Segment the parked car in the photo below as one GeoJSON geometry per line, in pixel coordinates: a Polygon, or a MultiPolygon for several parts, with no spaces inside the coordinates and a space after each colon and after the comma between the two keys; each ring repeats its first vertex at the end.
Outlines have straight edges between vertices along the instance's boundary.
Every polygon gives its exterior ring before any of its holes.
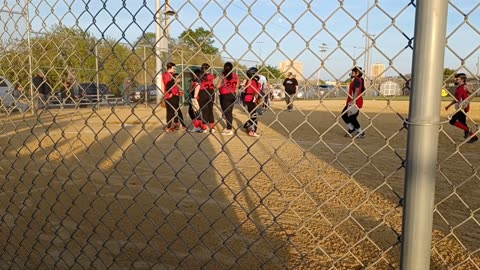
{"type": "Polygon", "coordinates": [[[83,98],[85,98],[92,103],[96,103],[99,96],[100,98],[99,102],[100,101],[104,100],[107,96],[111,95],[111,91],[108,88],[106,84],[98,84],[98,89],[97,87],[97,83],[91,82],[89,83],[80,83],[79,86],[79,90],[83,98]]]}
{"type": "Polygon", "coordinates": [[[71,88],[69,93],[65,88],[59,91],[52,93],[52,97],[50,99],[50,104],[70,104],[77,103],[85,105],[95,103],[104,101],[112,95],[106,84],[98,84],[98,95],[97,92],[97,84],[93,82],[89,83],[81,83],[76,85],[71,88]]]}
{"type": "MultiPolygon", "coordinates": [[[[157,89],[156,85],[153,84],[146,87],[143,85],[136,88],[130,95],[130,100],[131,102],[135,102],[144,103],[146,99],[145,98],[145,94],[147,94],[147,98],[148,102],[156,102],[157,98],[157,89]]],[[[163,93],[161,93],[161,96],[163,96],[163,93]]]]}
{"type": "Polygon", "coordinates": [[[16,106],[15,88],[11,82],[5,78],[4,77],[0,77],[0,109],[5,110],[10,110],[16,106]]]}

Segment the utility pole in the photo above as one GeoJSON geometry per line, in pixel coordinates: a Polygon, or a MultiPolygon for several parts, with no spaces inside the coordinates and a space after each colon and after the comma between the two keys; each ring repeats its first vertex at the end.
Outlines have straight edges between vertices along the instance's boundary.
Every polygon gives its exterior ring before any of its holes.
{"type": "Polygon", "coordinates": [[[480,77],[480,55],[477,59],[477,65],[476,63],[477,69],[477,76],[480,77]]]}

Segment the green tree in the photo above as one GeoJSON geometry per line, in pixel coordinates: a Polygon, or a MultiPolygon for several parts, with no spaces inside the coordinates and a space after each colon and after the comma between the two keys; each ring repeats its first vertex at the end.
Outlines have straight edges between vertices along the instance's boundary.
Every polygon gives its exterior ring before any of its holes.
{"type": "Polygon", "coordinates": [[[444,74],[443,72],[444,77],[448,77],[454,74],[455,72],[455,70],[448,68],[444,68],[444,74]]]}
{"type": "Polygon", "coordinates": [[[207,30],[202,27],[200,27],[194,30],[189,29],[181,33],[179,37],[179,41],[187,46],[190,51],[199,51],[205,54],[210,55],[215,55],[219,53],[219,49],[214,46],[213,34],[211,31],[207,30]]]}
{"type": "Polygon", "coordinates": [[[150,46],[150,47],[154,48],[156,44],[156,34],[153,32],[145,32],[142,36],[138,37],[134,44],[134,47],[141,46],[150,46]]]}
{"type": "Polygon", "coordinates": [[[284,75],[278,67],[269,65],[265,65],[267,66],[258,66],[259,69],[264,75],[265,76],[270,79],[284,79],[285,77],[284,75]]]}

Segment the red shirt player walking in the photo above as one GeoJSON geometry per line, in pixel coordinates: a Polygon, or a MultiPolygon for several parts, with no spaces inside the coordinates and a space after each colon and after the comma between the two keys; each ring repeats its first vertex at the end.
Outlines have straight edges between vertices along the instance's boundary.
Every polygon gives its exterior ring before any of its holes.
{"type": "Polygon", "coordinates": [[[459,73],[455,75],[455,85],[458,86],[454,94],[455,98],[450,104],[445,107],[445,110],[447,110],[453,105],[455,105],[455,109],[458,110],[452,117],[449,123],[454,126],[463,130],[465,139],[470,138],[466,143],[474,143],[478,141],[478,137],[471,131],[467,125],[466,120],[466,113],[468,113],[470,109],[468,98],[469,93],[465,87],[466,79],[466,75],[463,73],[459,73]]]}
{"type": "Polygon", "coordinates": [[[363,73],[361,69],[362,68],[354,67],[351,71],[352,80],[349,87],[349,93],[347,98],[346,105],[342,111],[342,117],[343,121],[347,124],[348,132],[347,137],[352,137],[358,134],[358,138],[365,138],[365,132],[361,128],[360,124],[357,118],[359,114],[359,109],[363,108],[363,92],[365,88],[364,85],[363,73]]]}

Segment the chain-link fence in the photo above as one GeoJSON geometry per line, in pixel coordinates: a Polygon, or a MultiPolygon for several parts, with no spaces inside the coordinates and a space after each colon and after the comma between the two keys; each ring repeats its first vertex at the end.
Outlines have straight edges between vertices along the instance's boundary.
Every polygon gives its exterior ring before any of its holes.
{"type": "MultiPolygon", "coordinates": [[[[478,196],[480,156],[473,141],[480,116],[480,105],[472,98],[466,122],[472,133],[453,120],[462,108],[443,110],[451,101],[457,99],[454,73],[465,72],[471,96],[479,93],[479,4],[472,1],[449,1],[444,69],[442,110],[440,124],[420,122],[421,114],[412,114],[408,95],[419,94],[411,100],[418,103],[423,84],[418,82],[415,94],[411,82],[415,13],[418,7],[414,1],[174,1],[149,1],[5,0],[1,10],[0,141],[0,252],[1,268],[16,269],[262,269],[398,269],[415,247],[401,244],[404,198],[414,198],[414,192],[404,194],[405,174],[419,169],[407,154],[407,133],[415,139],[415,130],[433,125],[439,137],[436,166],[431,259],[431,269],[480,269],[480,202],[478,196]],[[226,61],[231,62],[239,79],[238,97],[249,88],[248,68],[255,67],[267,80],[262,93],[269,93],[270,101],[256,104],[255,112],[240,102],[233,102],[232,133],[224,132],[228,127],[221,96],[213,102],[213,123],[206,130],[194,123],[206,114],[187,114],[197,80],[192,74],[207,62],[212,68],[207,71],[220,79],[226,61]],[[165,101],[163,73],[169,61],[175,63],[184,122],[172,127],[167,120],[170,103],[165,101]],[[361,128],[344,124],[352,114],[343,108],[357,86],[349,76],[354,66],[363,66],[363,106],[358,117],[361,128]],[[298,92],[287,105],[288,74],[296,77],[298,92]],[[244,125],[260,113],[258,124],[244,125]],[[255,125],[256,133],[248,132],[255,125]]],[[[405,223],[429,229],[428,223],[412,222],[405,223]]],[[[434,48],[422,48],[425,55],[434,48]]]]}

